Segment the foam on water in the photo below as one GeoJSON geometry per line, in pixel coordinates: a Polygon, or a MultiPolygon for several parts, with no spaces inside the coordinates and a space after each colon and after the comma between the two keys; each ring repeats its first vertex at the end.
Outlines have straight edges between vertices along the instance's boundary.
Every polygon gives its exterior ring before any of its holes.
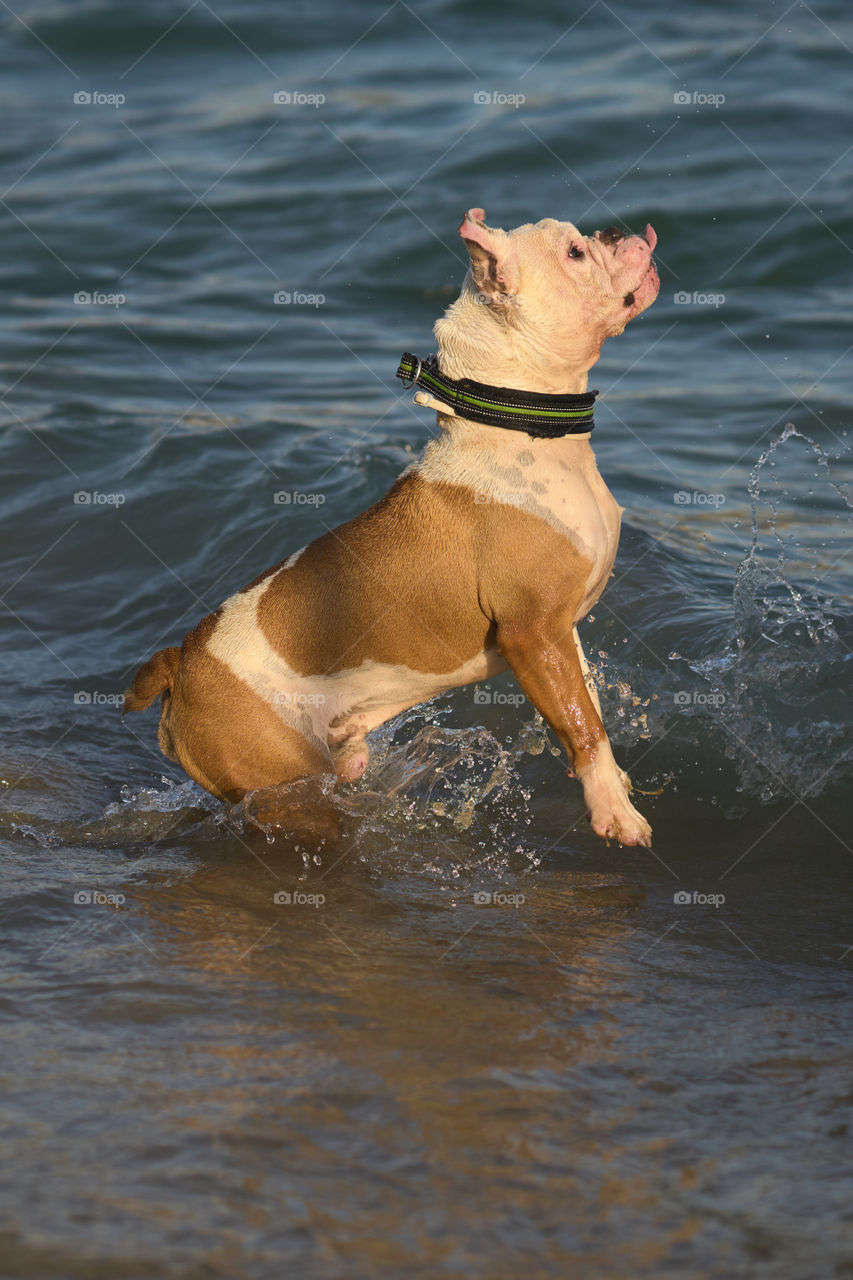
{"type": "MultiPolygon", "coordinates": [[[[43,815],[27,810],[4,812],[0,821],[0,831],[27,838],[46,849],[82,844],[94,848],[131,845],[147,846],[183,835],[206,820],[217,819],[222,807],[218,801],[190,780],[178,784],[163,775],[160,785],[133,790],[127,783],[121,787],[120,800],[108,804],[100,815],[88,820],[43,815]]],[[[67,807],[67,799],[56,794],[53,807],[58,810],[67,807]]]]}

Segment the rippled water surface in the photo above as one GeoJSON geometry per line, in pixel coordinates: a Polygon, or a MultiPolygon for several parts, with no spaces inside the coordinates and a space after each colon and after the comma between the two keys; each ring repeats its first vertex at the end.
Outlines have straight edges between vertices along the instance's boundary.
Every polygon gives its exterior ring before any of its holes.
{"type": "Polygon", "coordinates": [[[5,720],[0,735],[3,942],[2,1274],[17,1277],[663,1277],[837,1277],[851,1274],[850,604],[851,16],[846,3],[508,5],[456,0],[420,4],[114,3],[23,0],[3,10],[2,383],[0,459],[5,720]],[[135,666],[276,560],[376,501],[435,429],[393,377],[401,350],[430,351],[432,325],[464,276],[459,214],[478,204],[502,227],[548,216],[659,232],[657,304],[605,349],[595,372],[598,466],[627,514],[614,579],[583,630],[613,740],[656,833],[653,853],[597,841],[552,740],[507,675],[435,700],[377,731],[368,775],[340,792],[344,843],[315,855],[249,828],[158,753],[153,714],[120,722],[117,700],[135,666]]]}

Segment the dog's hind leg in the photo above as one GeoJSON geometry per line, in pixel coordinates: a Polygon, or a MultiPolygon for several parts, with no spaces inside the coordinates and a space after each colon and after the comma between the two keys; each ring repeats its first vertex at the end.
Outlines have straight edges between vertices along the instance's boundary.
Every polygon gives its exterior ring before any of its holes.
{"type": "Polygon", "coordinates": [[[161,732],[174,748],[175,756],[188,775],[214,795],[233,804],[243,803],[245,815],[256,825],[312,841],[337,838],[338,814],[329,794],[334,781],[335,770],[329,750],[318,738],[306,735],[282,719],[272,705],[210,655],[196,655],[186,669],[182,664],[175,673],[169,703],[164,708],[161,732]]]}

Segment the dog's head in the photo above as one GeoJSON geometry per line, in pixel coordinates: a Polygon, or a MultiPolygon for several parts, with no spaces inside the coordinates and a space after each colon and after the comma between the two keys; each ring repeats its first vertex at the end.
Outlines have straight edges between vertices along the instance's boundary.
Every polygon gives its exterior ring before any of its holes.
{"type": "Polygon", "coordinates": [[[506,327],[516,333],[518,342],[541,354],[548,350],[574,367],[588,369],[597,359],[604,339],[622,332],[628,322],[654,302],[660,282],[651,256],[658,238],[650,225],[642,236],[623,233],[614,226],[585,237],[572,223],[548,219],[507,231],[485,225],[485,210],[473,207],[465,215],[459,229],[472,263],[466,289],[506,327]]]}

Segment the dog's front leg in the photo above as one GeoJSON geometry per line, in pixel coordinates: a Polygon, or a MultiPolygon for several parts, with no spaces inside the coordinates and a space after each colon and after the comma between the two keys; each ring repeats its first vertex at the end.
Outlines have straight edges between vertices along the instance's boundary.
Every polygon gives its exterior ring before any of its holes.
{"type": "MultiPolygon", "coordinates": [[[[596,711],[603,724],[603,719],[599,697],[595,681],[591,673],[579,636],[577,627],[573,627],[573,636],[586,687],[589,693],[596,711]]],[[[628,793],[632,792],[633,787],[628,774],[617,765],[618,774],[623,785],[628,793]]]]}
{"type": "Polygon", "coordinates": [[[524,624],[499,624],[497,634],[498,647],[513,671],[523,691],[554,731],[567,752],[573,771],[582,784],[592,826],[598,835],[618,839],[622,844],[651,846],[651,828],[629,801],[621,770],[616,765],[596,704],[586,682],[579,641],[573,628],[562,620],[550,619],[524,624]]]}

